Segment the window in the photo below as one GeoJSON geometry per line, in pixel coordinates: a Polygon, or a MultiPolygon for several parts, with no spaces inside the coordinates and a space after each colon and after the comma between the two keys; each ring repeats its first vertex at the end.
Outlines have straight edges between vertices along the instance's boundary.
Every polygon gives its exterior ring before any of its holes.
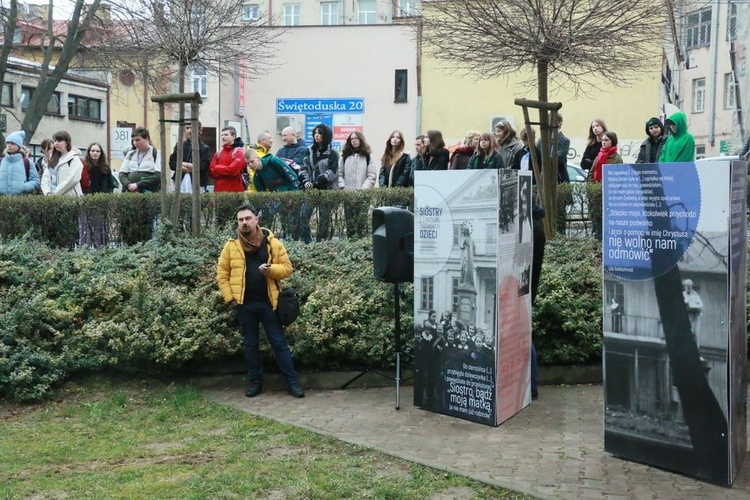
{"type": "Polygon", "coordinates": [[[283,12],[283,22],[284,26],[300,26],[300,4],[285,4],[283,12]]]}
{"type": "Polygon", "coordinates": [[[433,277],[421,278],[420,309],[425,310],[429,310],[434,308],[433,304],[434,300],[434,284],[433,277]]]}
{"type": "Polygon", "coordinates": [[[101,121],[101,100],[81,96],[69,95],[68,98],[68,114],[69,118],[74,118],[101,121]]]}
{"type": "Polygon", "coordinates": [[[21,98],[20,103],[22,112],[28,109],[29,104],[34,92],[34,88],[29,87],[25,86],[21,86],[21,98]]]}
{"type": "Polygon", "coordinates": [[[191,15],[191,30],[193,39],[198,39],[203,37],[206,30],[205,11],[202,7],[193,7],[190,13],[191,15]]]}
{"type": "Polygon", "coordinates": [[[321,2],[321,25],[326,25],[326,26],[339,24],[338,2],[321,2]]]}
{"type": "Polygon", "coordinates": [[[359,0],[358,5],[358,21],[360,25],[372,24],[376,24],[377,20],[377,6],[375,0],[359,0]]]}
{"type": "Polygon", "coordinates": [[[53,95],[51,97],[46,109],[46,113],[60,115],[62,114],[61,107],[61,101],[62,97],[60,92],[53,92],[53,95]]]}
{"type": "Polygon", "coordinates": [[[13,107],[13,84],[8,82],[4,82],[2,90],[2,96],[0,104],[5,107],[13,107]]]}
{"type": "Polygon", "coordinates": [[[242,21],[257,21],[259,18],[259,6],[256,4],[246,4],[242,6],[242,21]]]}
{"type": "Polygon", "coordinates": [[[724,109],[735,109],[735,85],[733,75],[733,73],[726,73],[724,77],[724,109]]]}
{"type": "Polygon", "coordinates": [[[460,279],[458,278],[452,278],[452,289],[451,287],[452,299],[451,312],[455,315],[457,315],[459,307],[459,299],[458,290],[460,279]]]}
{"type": "Polygon", "coordinates": [[[396,17],[410,17],[418,15],[419,4],[419,0],[399,0],[396,11],[396,17]]]}
{"type": "Polygon", "coordinates": [[[699,78],[693,80],[692,89],[693,87],[693,107],[692,112],[694,113],[705,112],[705,78],[699,78]]]}
{"type": "MultiPolygon", "coordinates": [[[[53,92],[48,103],[45,113],[61,115],[61,92],[53,92]]],[[[22,86],[21,91],[21,110],[26,111],[34,94],[36,89],[28,86],[22,86]]]]}
{"type": "Polygon", "coordinates": [[[727,41],[735,41],[737,34],[737,3],[731,2],[728,6],[727,36],[727,41]]]}
{"type": "Polygon", "coordinates": [[[690,14],[688,14],[687,35],[687,49],[702,46],[707,46],[710,44],[711,28],[711,20],[712,14],[710,7],[690,14]]]}
{"type": "Polygon", "coordinates": [[[404,69],[396,69],[395,72],[394,101],[396,103],[403,103],[407,102],[408,96],[407,90],[408,88],[408,70],[404,69]]]}
{"type": "Polygon", "coordinates": [[[207,71],[205,67],[201,66],[197,66],[192,69],[192,86],[193,92],[199,93],[203,97],[207,97],[207,71]]]}
{"type": "Polygon", "coordinates": [[[695,157],[696,159],[700,159],[705,158],[706,152],[706,148],[704,144],[697,144],[695,148],[695,157]]]}

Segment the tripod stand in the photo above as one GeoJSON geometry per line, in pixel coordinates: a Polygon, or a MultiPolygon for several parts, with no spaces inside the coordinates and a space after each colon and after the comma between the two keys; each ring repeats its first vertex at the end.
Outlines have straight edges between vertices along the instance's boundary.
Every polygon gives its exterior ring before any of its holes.
{"type": "Polygon", "coordinates": [[[366,374],[372,372],[387,378],[394,379],[396,384],[396,398],[395,409],[399,411],[400,407],[401,364],[401,357],[403,353],[401,339],[400,335],[401,331],[400,324],[400,307],[399,286],[398,282],[393,284],[394,298],[395,328],[394,335],[394,349],[393,353],[388,353],[378,362],[381,364],[395,354],[396,364],[396,368],[395,377],[376,371],[373,365],[369,366],[349,381],[342,385],[340,389],[345,389],[354,382],[366,374]]]}

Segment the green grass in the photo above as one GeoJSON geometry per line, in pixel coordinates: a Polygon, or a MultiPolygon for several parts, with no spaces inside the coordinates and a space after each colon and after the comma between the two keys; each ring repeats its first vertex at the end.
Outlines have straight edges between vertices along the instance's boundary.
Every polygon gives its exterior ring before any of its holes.
{"type": "Polygon", "coordinates": [[[528,498],[516,493],[391,457],[364,447],[348,444],[301,429],[254,416],[207,400],[192,386],[166,385],[156,381],[128,382],[90,379],[79,383],[70,383],[55,395],[55,401],[33,406],[12,406],[0,401],[0,498],[168,498],[191,499],[224,498],[332,499],[349,498],[411,499],[440,498],[528,498]]]}

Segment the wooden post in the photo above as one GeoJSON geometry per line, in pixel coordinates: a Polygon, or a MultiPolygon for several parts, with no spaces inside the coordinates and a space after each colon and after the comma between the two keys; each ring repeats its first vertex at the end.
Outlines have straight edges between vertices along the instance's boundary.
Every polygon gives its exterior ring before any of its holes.
{"type": "Polygon", "coordinates": [[[201,174],[200,159],[200,128],[198,124],[198,104],[195,102],[191,102],[191,118],[192,140],[191,138],[193,164],[192,177],[192,231],[194,236],[199,236],[201,232],[201,216],[200,193],[200,178],[201,174]]]}
{"type": "Polygon", "coordinates": [[[159,102],[159,110],[160,134],[162,163],[161,166],[161,187],[160,191],[161,203],[161,220],[163,221],[168,218],[167,175],[166,170],[167,166],[164,157],[166,149],[166,132],[163,125],[165,118],[164,102],[159,102]]]}
{"type": "MultiPolygon", "coordinates": [[[[184,103],[188,101],[191,105],[191,113],[193,158],[194,167],[192,175],[192,184],[193,190],[192,199],[193,203],[192,210],[192,231],[194,236],[199,236],[201,231],[200,206],[200,164],[198,119],[200,106],[202,99],[199,93],[178,93],[151,96],[151,101],[160,104],[160,121],[162,125],[161,134],[163,156],[162,161],[162,217],[166,212],[167,203],[166,188],[166,141],[164,107],[164,103],[181,103],[180,110],[180,121],[178,146],[181,146],[184,122],[184,103]]],[[[180,191],[178,183],[175,195],[175,211],[173,215],[173,221],[175,225],[179,222],[180,191]]],[[[181,172],[182,147],[177,148],[176,182],[181,182],[182,177],[181,172]]]]}
{"type": "MultiPolygon", "coordinates": [[[[552,103],[518,98],[514,100],[515,104],[522,107],[527,135],[531,136],[531,123],[527,108],[532,108],[540,110],[540,137],[542,145],[541,156],[541,167],[536,159],[535,144],[529,143],[533,169],[537,184],[537,190],[546,213],[544,221],[545,233],[548,238],[552,238],[556,231],[554,222],[557,217],[557,156],[551,159],[549,145],[550,137],[548,133],[549,125],[549,119],[544,119],[548,110],[552,112],[556,124],[556,113],[562,107],[562,103],[552,103]],[[555,163],[551,164],[553,159],[555,163]]],[[[554,151],[556,152],[556,141],[555,139],[554,151]]]]}

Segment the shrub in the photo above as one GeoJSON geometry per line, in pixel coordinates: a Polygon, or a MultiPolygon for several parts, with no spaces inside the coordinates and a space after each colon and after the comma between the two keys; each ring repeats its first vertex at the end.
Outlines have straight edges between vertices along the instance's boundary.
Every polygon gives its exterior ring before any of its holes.
{"type": "Polygon", "coordinates": [[[592,238],[569,238],[558,236],[547,244],[536,303],[533,312],[533,336],[540,364],[565,364],[590,362],[601,359],[602,341],[602,302],[601,243],[592,238]]]}

